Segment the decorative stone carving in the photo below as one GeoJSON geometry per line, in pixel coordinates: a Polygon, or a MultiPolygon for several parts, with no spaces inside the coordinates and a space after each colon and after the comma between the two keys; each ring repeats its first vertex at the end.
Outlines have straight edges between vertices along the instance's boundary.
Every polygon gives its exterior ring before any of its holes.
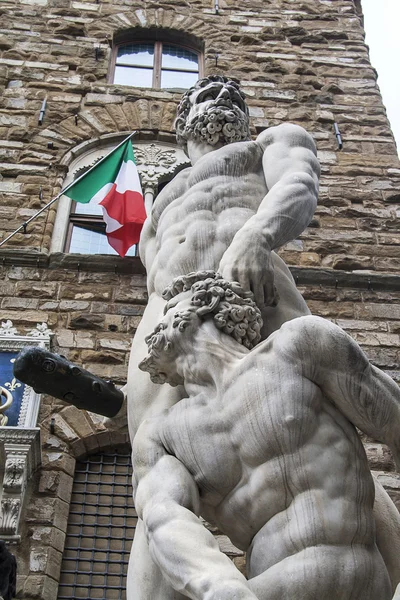
{"type": "MultiPolygon", "coordinates": [[[[1,400],[0,405],[0,454],[5,458],[3,478],[0,482],[0,538],[14,538],[18,536],[18,527],[21,514],[24,504],[26,484],[33,471],[37,468],[41,460],[40,447],[40,430],[36,426],[40,397],[31,387],[21,384],[16,378],[9,375],[6,381],[0,381],[1,400]],[[6,414],[8,409],[13,409],[11,422],[6,414]],[[17,412],[14,411],[17,404],[17,412]]],[[[39,324],[25,334],[20,334],[10,319],[6,321],[2,325],[0,332],[0,355],[5,358],[5,364],[11,367],[17,353],[27,345],[49,348],[52,333],[45,323],[39,324]]],[[[7,373],[12,373],[11,369],[7,373]]]]}
{"type": "MultiPolygon", "coordinates": [[[[141,422],[178,402],[182,397],[182,387],[159,389],[137,369],[143,357],[144,339],[152,330],[162,314],[167,300],[162,294],[174,278],[201,269],[220,270],[226,279],[242,282],[246,290],[253,289],[268,318],[264,318],[263,339],[290,318],[309,313],[306,304],[297,290],[287,267],[272,250],[300,235],[311,220],[316,205],[319,169],[314,141],[302,128],[294,125],[284,125],[262,132],[254,142],[249,140],[249,113],[243,94],[235,82],[216,76],[201,81],[184,95],[178,110],[177,129],[179,138],[185,146],[192,165],[183,176],[174,178],[164,189],[159,203],[155,200],[152,212],[153,229],[149,227],[141,244],[148,274],[149,301],[132,345],[127,387],[131,436],[135,433],[141,422]],[[297,165],[296,175],[292,180],[291,165],[297,165]]],[[[160,568],[149,554],[144,524],[139,521],[131,551],[143,557],[140,568],[138,561],[132,560],[128,581],[128,598],[137,600],[173,597],[170,580],[160,575],[160,568]],[[154,587],[149,589],[147,581],[154,581],[154,587]]]]}
{"type": "MultiPolygon", "coordinates": [[[[141,426],[134,441],[133,468],[136,475],[136,509],[141,516],[150,546],[157,546],[156,560],[167,580],[194,600],[210,598],[253,600],[326,598],[364,600],[391,600],[399,578],[400,515],[386,521],[390,551],[375,536],[373,505],[375,486],[356,426],[369,436],[377,437],[390,446],[398,469],[400,465],[400,389],[394,381],[376,367],[372,367],[356,342],[336,325],[324,319],[310,315],[290,320],[274,333],[271,340],[259,341],[261,310],[237,282],[230,282],[207,270],[175,279],[165,293],[171,307],[147,341],[150,355],[139,364],[156,383],[183,384],[187,397],[141,426]],[[212,542],[212,537],[193,513],[200,514],[226,533],[233,543],[247,553],[247,581],[212,542]]],[[[386,496],[385,507],[390,511],[391,501],[386,496]]]]}
{"type": "Polygon", "coordinates": [[[189,165],[190,161],[180,148],[169,149],[158,144],[152,143],[152,144],[140,146],[134,146],[134,150],[137,161],[138,169],[141,178],[143,189],[151,188],[155,195],[157,187],[161,181],[172,175],[182,165],[189,165]]]}
{"type": "MultiPolygon", "coordinates": [[[[35,328],[31,329],[25,334],[20,334],[17,329],[14,325],[12,321],[8,319],[7,321],[1,323],[0,336],[0,342],[4,337],[8,338],[12,338],[19,341],[26,337],[40,338],[48,342],[50,342],[51,337],[53,333],[46,323],[42,322],[37,324],[35,328]]],[[[0,344],[0,350],[3,346],[4,348],[3,344],[0,344]]]]}
{"type": "Polygon", "coordinates": [[[13,324],[11,320],[7,320],[7,321],[1,323],[1,326],[0,335],[9,337],[17,335],[17,331],[15,327],[13,327],[13,324]]]}
{"type": "Polygon", "coordinates": [[[25,461],[23,458],[19,458],[15,456],[8,456],[6,461],[5,468],[5,472],[3,482],[3,489],[9,491],[16,491],[22,488],[24,469],[25,471],[25,461]]]}
{"type": "Polygon", "coordinates": [[[17,531],[19,519],[20,510],[21,506],[21,502],[20,498],[12,498],[5,496],[1,501],[0,530],[1,536],[11,537],[15,536],[17,531]]]}
{"type": "Polygon", "coordinates": [[[5,458],[5,463],[1,497],[0,532],[0,537],[16,537],[18,533],[18,528],[21,512],[24,502],[24,495],[27,482],[41,462],[40,443],[40,428],[30,429],[23,429],[16,427],[0,427],[0,447],[5,458]]]}
{"type": "Polygon", "coordinates": [[[133,340],[127,387],[129,425],[135,461],[135,500],[139,518],[132,549],[127,596],[129,600],[172,598],[181,594],[196,600],[211,599],[270,600],[280,598],[343,598],[351,595],[354,600],[391,599],[391,586],[400,580],[400,517],[389,523],[377,551],[374,519],[382,524],[393,506],[387,495],[381,495],[372,512],[374,485],[354,424],[390,442],[400,465],[399,431],[380,426],[372,418],[379,412],[377,398],[390,407],[390,414],[399,428],[400,400],[398,388],[374,371],[368,380],[377,392],[372,397],[369,385],[357,396],[350,364],[366,373],[368,363],[356,344],[328,322],[313,319],[286,266],[273,250],[298,237],[310,222],[317,203],[319,168],[314,141],[301,127],[285,124],[262,131],[255,141],[235,142],[248,136],[248,109],[236,82],[217,76],[202,80],[186,93],[178,109],[177,132],[193,164],[184,176],[173,179],[153,205],[152,222],[142,243],[148,277],[149,302],[133,340]],[[248,581],[220,551],[197,517],[199,514],[222,530],[238,548],[248,552],[248,581]],[[210,271],[220,272],[229,289],[220,280],[208,290],[210,271]],[[232,310],[229,305],[240,287],[243,302],[232,310]],[[151,357],[142,363],[145,338],[149,340],[151,357]],[[139,362],[152,373],[152,383],[138,368],[139,362]],[[252,312],[257,306],[263,321],[261,330],[252,312]],[[328,377],[333,364],[336,376],[328,377]],[[170,384],[157,387],[156,381],[170,384]],[[211,319],[215,306],[219,312],[211,319]]]}
{"type": "Polygon", "coordinates": [[[46,323],[42,322],[41,324],[38,323],[36,327],[28,332],[26,335],[29,337],[38,338],[42,339],[49,340],[52,334],[52,332],[48,327],[46,323]]]}

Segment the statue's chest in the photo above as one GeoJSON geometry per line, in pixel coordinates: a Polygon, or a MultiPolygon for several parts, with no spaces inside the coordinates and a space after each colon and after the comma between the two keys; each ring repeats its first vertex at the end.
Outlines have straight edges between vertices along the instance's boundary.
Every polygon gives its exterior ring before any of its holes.
{"type": "Polygon", "coordinates": [[[189,189],[201,182],[206,182],[221,177],[229,179],[232,178],[237,182],[243,177],[252,176],[261,176],[262,172],[262,154],[257,146],[253,144],[237,143],[216,150],[202,157],[191,169],[187,181],[187,185],[189,189]]]}
{"type": "Polygon", "coordinates": [[[170,453],[183,463],[195,480],[203,499],[216,504],[230,492],[237,484],[241,476],[241,469],[231,436],[231,429],[223,420],[218,410],[214,410],[209,406],[190,406],[188,402],[185,406],[179,406],[179,410],[170,415],[163,432],[164,443],[170,453]]]}

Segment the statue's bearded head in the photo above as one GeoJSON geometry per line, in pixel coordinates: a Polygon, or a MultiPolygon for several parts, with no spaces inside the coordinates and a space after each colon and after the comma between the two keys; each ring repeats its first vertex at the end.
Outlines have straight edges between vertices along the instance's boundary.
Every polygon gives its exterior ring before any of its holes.
{"type": "Polygon", "coordinates": [[[236,81],[222,76],[210,76],[199,81],[185,93],[178,108],[175,124],[178,143],[186,150],[188,140],[198,141],[214,146],[221,146],[229,143],[250,140],[249,119],[249,114],[244,95],[236,81]]]}
{"type": "Polygon", "coordinates": [[[262,322],[261,314],[253,299],[252,292],[243,290],[239,283],[225,280],[219,274],[212,271],[199,271],[175,279],[163,292],[164,299],[168,300],[165,310],[165,317],[150,336],[146,338],[149,354],[139,365],[140,370],[148,371],[154,384],[167,382],[174,386],[184,383],[177,370],[177,360],[188,351],[187,340],[192,344],[193,337],[203,321],[209,320],[220,330],[250,350],[260,341],[262,322]]]}

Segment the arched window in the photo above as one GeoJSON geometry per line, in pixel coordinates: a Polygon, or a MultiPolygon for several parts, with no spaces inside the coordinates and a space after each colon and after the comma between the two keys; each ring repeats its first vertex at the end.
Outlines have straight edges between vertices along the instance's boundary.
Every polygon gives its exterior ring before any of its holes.
{"type": "Polygon", "coordinates": [[[137,518],[132,499],[131,474],[131,458],[129,448],[93,455],[76,463],[74,481],[57,600],[99,599],[106,600],[125,600],[126,578],[130,550],[136,526],[137,518]]]}
{"type": "Polygon", "coordinates": [[[119,34],[114,41],[110,74],[110,82],[116,84],[142,88],[187,89],[193,85],[203,74],[203,55],[200,42],[188,35],[153,29],[146,30],[133,30],[119,34]]]}
{"type": "MultiPolygon", "coordinates": [[[[108,245],[105,230],[101,207],[92,203],[86,204],[76,203],[66,196],[62,196],[59,201],[51,246],[51,252],[61,252],[85,254],[116,254],[112,247],[108,245]]],[[[134,139],[133,143],[134,151],[145,200],[146,212],[150,210],[153,202],[159,190],[166,182],[170,181],[177,172],[190,164],[189,160],[182,150],[172,143],[160,142],[146,142],[134,139]]],[[[78,147],[73,150],[77,158],[71,162],[64,184],[66,186],[87,170],[114,148],[128,133],[123,135],[111,136],[107,135],[103,138],[83,143],[81,154],[78,147]]],[[[126,256],[134,256],[137,252],[136,247],[132,247],[126,256]]]]}

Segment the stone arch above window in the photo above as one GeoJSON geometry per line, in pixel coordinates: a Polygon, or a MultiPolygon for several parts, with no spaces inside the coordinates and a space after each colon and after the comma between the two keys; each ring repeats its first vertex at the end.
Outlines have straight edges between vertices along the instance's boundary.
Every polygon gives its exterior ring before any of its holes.
{"type": "Polygon", "coordinates": [[[194,36],[181,32],[156,28],[134,28],[114,34],[113,47],[109,77],[110,83],[125,85],[142,88],[159,88],[173,90],[185,90],[192,86],[204,74],[203,63],[203,44],[194,36]]]}
{"type": "MultiPolygon", "coordinates": [[[[62,196],[59,201],[52,239],[51,252],[67,252],[87,254],[115,254],[112,248],[107,245],[103,220],[100,207],[89,204],[81,204],[76,207],[74,202],[66,196],[62,196]]],[[[137,165],[145,199],[146,212],[149,212],[160,187],[173,178],[176,173],[190,164],[189,160],[182,150],[170,141],[159,141],[156,135],[150,140],[151,132],[138,132],[138,136],[133,139],[133,144],[137,165]],[[140,133],[148,139],[140,139],[140,133]]],[[[112,150],[129,132],[109,135],[83,143],[72,151],[71,156],[75,156],[70,163],[68,173],[64,183],[64,187],[70,183],[87,170],[112,150]]],[[[132,249],[132,255],[136,254],[136,248],[132,249]]]]}

